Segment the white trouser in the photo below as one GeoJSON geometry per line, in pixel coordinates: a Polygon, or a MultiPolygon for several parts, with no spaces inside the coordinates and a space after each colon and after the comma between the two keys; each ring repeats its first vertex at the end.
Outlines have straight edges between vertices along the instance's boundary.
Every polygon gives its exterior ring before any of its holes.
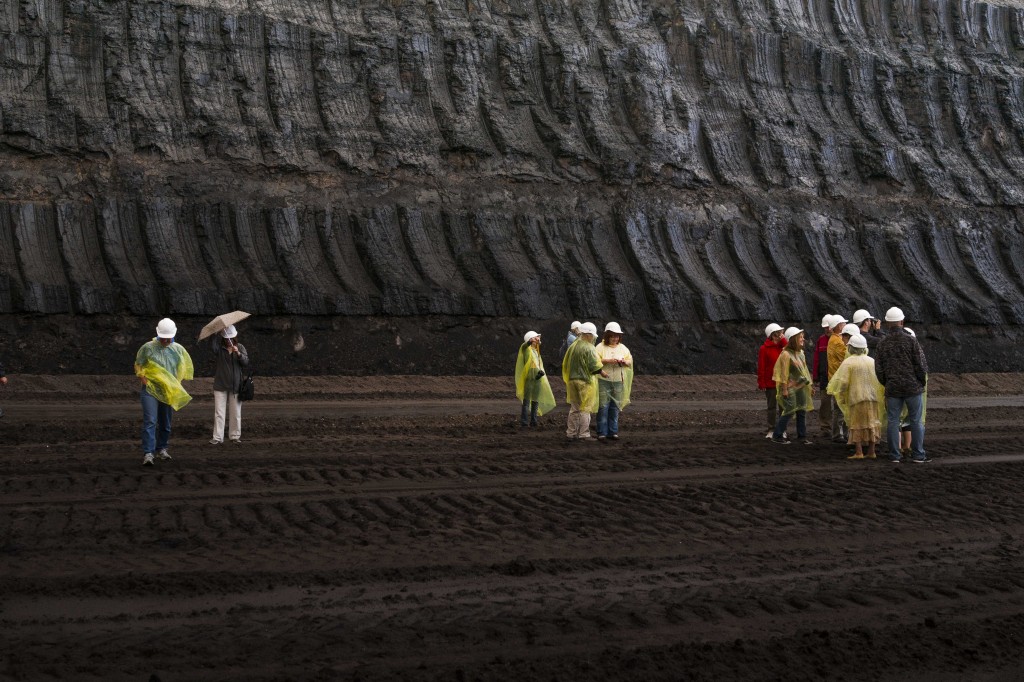
{"type": "Polygon", "coordinates": [[[234,440],[239,440],[241,436],[241,402],[237,400],[237,393],[222,391],[214,391],[214,416],[213,439],[219,441],[223,441],[225,422],[225,409],[229,416],[229,439],[234,440]]]}

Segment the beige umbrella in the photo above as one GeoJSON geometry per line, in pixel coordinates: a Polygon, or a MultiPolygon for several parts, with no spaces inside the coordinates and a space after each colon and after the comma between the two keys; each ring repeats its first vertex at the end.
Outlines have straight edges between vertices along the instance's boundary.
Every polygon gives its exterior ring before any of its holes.
{"type": "Polygon", "coordinates": [[[202,340],[225,329],[227,327],[250,317],[249,313],[242,311],[236,311],[217,316],[213,320],[203,327],[197,339],[202,340]]]}

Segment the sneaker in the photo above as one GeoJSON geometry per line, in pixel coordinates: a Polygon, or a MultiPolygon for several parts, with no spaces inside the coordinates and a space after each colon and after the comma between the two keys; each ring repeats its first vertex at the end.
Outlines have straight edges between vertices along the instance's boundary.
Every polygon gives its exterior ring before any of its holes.
{"type": "Polygon", "coordinates": [[[790,440],[783,438],[776,438],[773,436],[769,441],[776,444],[787,445],[791,444],[790,440]]]}
{"type": "Polygon", "coordinates": [[[770,429],[767,433],[765,437],[765,439],[771,439],[773,434],[773,429],[770,429]]]}
{"type": "Polygon", "coordinates": [[[145,453],[143,460],[143,466],[153,466],[154,462],[154,457],[152,453],[145,453]]]}
{"type": "Polygon", "coordinates": [[[222,441],[214,438],[209,441],[209,444],[214,445],[218,445],[222,443],[222,441]]]}
{"type": "Polygon", "coordinates": [[[810,440],[806,438],[802,440],[802,444],[807,445],[811,445],[815,444],[810,440]]]}
{"type": "Polygon", "coordinates": [[[894,464],[898,464],[902,463],[902,458],[891,458],[890,457],[889,462],[894,464]]]}
{"type": "Polygon", "coordinates": [[[848,456],[847,459],[852,460],[857,460],[864,459],[866,458],[864,454],[856,454],[855,452],[855,454],[848,456]]]}
{"type": "Polygon", "coordinates": [[[608,436],[609,440],[619,440],[619,438],[618,434],[612,434],[608,436]]]}
{"type": "Polygon", "coordinates": [[[919,458],[921,459],[916,458],[912,459],[913,464],[914,463],[927,463],[932,461],[930,457],[926,456],[923,458],[919,458]]]}
{"type": "Polygon", "coordinates": [[[233,438],[235,439],[230,439],[233,444],[241,444],[241,439],[239,438],[233,438]]]}
{"type": "Polygon", "coordinates": [[[603,435],[601,435],[597,437],[597,441],[603,443],[607,442],[607,437],[603,435]]]}
{"type": "Polygon", "coordinates": [[[160,450],[158,454],[158,458],[163,461],[170,460],[172,459],[166,448],[160,450]]]}

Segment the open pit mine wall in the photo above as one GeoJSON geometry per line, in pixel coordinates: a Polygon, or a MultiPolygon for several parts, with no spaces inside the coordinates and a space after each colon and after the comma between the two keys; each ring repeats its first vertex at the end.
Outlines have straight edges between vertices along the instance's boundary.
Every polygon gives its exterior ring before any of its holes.
{"type": "Polygon", "coordinates": [[[902,305],[917,325],[992,327],[1014,344],[1024,320],[1024,15],[1021,3],[930,0],[537,0],[249,1],[0,0],[0,313],[17,316],[208,316],[238,307],[263,316],[441,316],[566,321],[570,318],[625,319],[636,324],[759,327],[766,320],[811,322],[826,312],[902,305]]]}

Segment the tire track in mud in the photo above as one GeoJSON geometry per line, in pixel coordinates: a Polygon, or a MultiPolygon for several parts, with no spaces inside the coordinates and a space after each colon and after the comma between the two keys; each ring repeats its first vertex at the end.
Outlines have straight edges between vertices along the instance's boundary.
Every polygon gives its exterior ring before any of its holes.
{"type": "MultiPolygon", "coordinates": [[[[139,468],[127,442],[101,439],[107,424],[82,425],[82,440],[51,448],[41,442],[0,446],[0,566],[6,589],[0,597],[0,647],[9,652],[5,676],[134,679],[151,673],[193,679],[357,678],[372,679],[531,678],[601,679],[591,661],[625,679],[667,679],[683,665],[704,665],[718,680],[782,671],[771,653],[784,646],[788,670],[820,665],[805,638],[829,636],[830,664],[857,677],[858,637],[890,637],[894,629],[918,631],[930,656],[968,673],[1011,669],[1020,659],[1016,638],[994,631],[1014,627],[1024,610],[1024,580],[1018,573],[1024,549],[1024,457],[1011,408],[929,411],[928,452],[942,456],[929,466],[846,461],[843,445],[772,447],[755,426],[761,410],[635,412],[624,418],[623,442],[563,445],[557,415],[539,432],[520,433],[505,417],[464,415],[438,423],[435,417],[381,416],[352,433],[349,420],[333,420],[316,438],[298,438],[285,419],[262,419],[241,448],[200,446],[198,436],[176,439],[175,459],[150,470],[139,468]],[[991,644],[980,659],[960,650],[984,635],[991,644]]],[[[909,654],[886,667],[926,680],[926,666],[909,654]]],[[[37,428],[48,429],[54,417],[41,415],[37,428]]]]}

